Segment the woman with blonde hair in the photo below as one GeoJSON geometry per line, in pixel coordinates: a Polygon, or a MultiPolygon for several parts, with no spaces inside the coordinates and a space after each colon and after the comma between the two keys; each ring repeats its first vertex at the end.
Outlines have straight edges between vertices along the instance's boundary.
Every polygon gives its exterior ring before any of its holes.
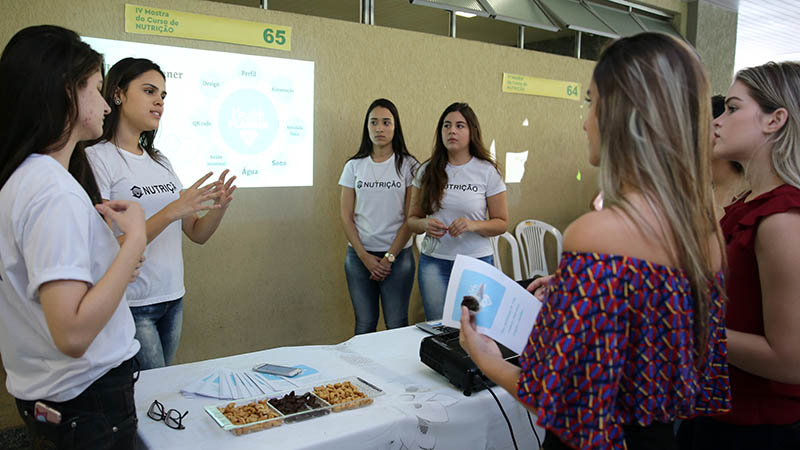
{"type": "MultiPolygon", "coordinates": [[[[664,34],[645,33],[612,42],[603,52],[595,68],[588,93],[590,108],[583,126],[589,141],[589,163],[600,167],[600,187],[604,195],[604,209],[584,214],[569,226],[564,235],[564,251],[558,270],[541,289],[543,305],[517,368],[502,359],[494,341],[476,332],[474,321],[462,307],[461,342],[485,374],[514,395],[538,416],[538,423],[547,429],[544,449],[675,449],[673,422],[678,419],[726,412],[730,404],[726,357],[723,292],[723,240],[714,218],[710,176],[710,97],[707,77],[699,58],[688,45],[664,34]]],[[[539,281],[529,289],[542,287],[539,281]]]]}
{"type": "Polygon", "coordinates": [[[727,95],[725,113],[714,121],[714,152],[716,157],[741,163],[750,191],[726,208],[721,223],[725,238],[730,272],[727,292],[729,299],[727,320],[730,373],[733,407],[731,413],[712,419],[697,419],[681,429],[681,437],[687,439],[686,449],[724,448],[729,449],[800,449],[800,303],[798,299],[800,284],[797,269],[800,265],[800,117],[800,64],[795,62],[767,64],[739,71],[727,95]]]}

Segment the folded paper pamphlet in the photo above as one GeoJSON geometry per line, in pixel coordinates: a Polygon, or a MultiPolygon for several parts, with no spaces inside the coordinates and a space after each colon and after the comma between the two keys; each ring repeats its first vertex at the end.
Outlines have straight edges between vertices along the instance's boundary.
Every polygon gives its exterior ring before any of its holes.
{"type": "Polygon", "coordinates": [[[301,364],[293,366],[302,369],[301,373],[291,378],[257,372],[252,370],[236,371],[224,368],[215,369],[211,372],[181,389],[181,393],[185,396],[201,396],[220,399],[232,400],[253,397],[293,389],[299,386],[308,384],[322,375],[318,370],[306,365],[301,364]]]}
{"type": "Polygon", "coordinates": [[[458,255],[452,269],[446,294],[442,324],[460,329],[461,303],[465,296],[474,296],[478,301],[481,307],[475,318],[477,330],[519,354],[524,348],[541,307],[541,301],[517,283],[492,265],[468,256],[458,255]]]}

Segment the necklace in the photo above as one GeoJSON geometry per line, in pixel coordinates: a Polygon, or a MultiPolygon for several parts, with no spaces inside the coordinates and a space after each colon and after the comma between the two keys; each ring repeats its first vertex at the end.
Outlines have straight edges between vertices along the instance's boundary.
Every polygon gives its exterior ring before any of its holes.
{"type": "Polygon", "coordinates": [[[455,165],[448,162],[446,166],[452,167],[448,174],[446,170],[448,177],[448,184],[453,182],[456,176],[462,172],[464,168],[468,165],[472,158],[463,164],[459,165],[455,165]]]}
{"type": "Polygon", "coordinates": [[[373,160],[371,156],[369,157],[368,166],[372,175],[372,181],[378,181],[383,180],[387,177],[388,170],[395,166],[388,161],[393,160],[394,155],[392,155],[386,160],[378,163],[373,160]],[[380,172],[380,179],[377,175],[375,171],[375,165],[384,165],[380,172]]]}

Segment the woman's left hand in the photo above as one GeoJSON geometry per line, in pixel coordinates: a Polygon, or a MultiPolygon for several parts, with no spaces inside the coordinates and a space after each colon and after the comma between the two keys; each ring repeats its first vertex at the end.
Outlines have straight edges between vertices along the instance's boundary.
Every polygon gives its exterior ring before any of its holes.
{"type": "Polygon", "coordinates": [[[221,193],[215,200],[215,205],[219,205],[220,208],[225,208],[229,205],[233,198],[233,193],[237,187],[233,183],[237,176],[232,176],[226,183],[225,179],[230,170],[226,168],[220,175],[218,181],[220,186],[218,189],[221,193]]]}
{"type": "Polygon", "coordinates": [[[454,237],[456,237],[465,232],[471,231],[475,231],[476,227],[476,221],[469,220],[464,217],[460,217],[452,221],[448,229],[449,234],[454,237]]]}
{"type": "Polygon", "coordinates": [[[471,315],[469,309],[465,306],[461,307],[462,312],[460,321],[461,325],[461,330],[459,336],[459,342],[461,346],[471,357],[474,362],[480,367],[488,359],[502,359],[502,354],[494,340],[478,332],[475,323],[474,315],[471,315]]]}
{"type": "Polygon", "coordinates": [[[385,257],[379,261],[378,265],[378,269],[371,274],[370,279],[377,281],[383,281],[387,277],[388,277],[391,271],[392,265],[385,257]]]}

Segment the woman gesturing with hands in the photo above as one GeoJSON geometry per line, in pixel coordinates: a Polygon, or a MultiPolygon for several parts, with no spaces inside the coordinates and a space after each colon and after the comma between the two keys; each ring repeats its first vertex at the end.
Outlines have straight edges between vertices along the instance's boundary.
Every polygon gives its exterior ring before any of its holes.
{"type": "MultiPolygon", "coordinates": [[[[217,229],[233,197],[235,176],[227,179],[228,170],[223,171],[218,178],[208,183],[214,173],[208,172],[185,190],[165,155],[152,147],[164,108],[164,100],[167,95],[165,77],[159,66],[147,59],[124,58],[109,70],[104,87],[104,97],[112,110],[104,122],[103,135],[85,150],[98,185],[97,197],[107,200],[123,199],[138,202],[145,209],[147,247],[138,278],[128,286],[127,297],[136,325],[136,338],[142,343],[137,358],[143,370],[171,364],[177,349],[181,333],[182,301],[184,294],[181,230],[192,242],[204,244],[217,229]]],[[[128,239],[124,230],[114,229],[120,243],[128,239]]]]}

